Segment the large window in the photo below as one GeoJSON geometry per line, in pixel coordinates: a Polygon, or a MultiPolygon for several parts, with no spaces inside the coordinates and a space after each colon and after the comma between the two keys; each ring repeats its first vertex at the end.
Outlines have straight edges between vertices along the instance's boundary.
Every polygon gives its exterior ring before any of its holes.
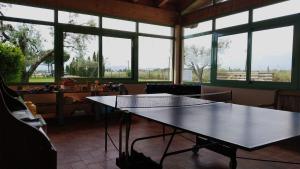
{"type": "Polygon", "coordinates": [[[108,29],[120,30],[124,31],[135,32],[136,30],[136,24],[135,22],[123,20],[110,18],[104,17],[102,17],[102,27],[108,29]]]}
{"type": "Polygon", "coordinates": [[[98,27],[99,25],[99,17],[91,15],[82,14],[69,12],[61,11],[59,11],[58,14],[58,19],[59,23],[71,24],[76,25],[85,26],[98,27]]]}
{"type": "Polygon", "coordinates": [[[173,32],[172,34],[172,29],[171,27],[163,26],[156,25],[143,23],[139,23],[139,31],[140,33],[153,34],[157,35],[172,36],[173,32]]]}
{"type": "Polygon", "coordinates": [[[260,31],[253,32],[252,49],[252,54],[251,81],[260,81],[283,82],[291,82],[292,57],[293,41],[293,26],[288,26],[290,27],[279,28],[260,31]]]}
{"type": "Polygon", "coordinates": [[[216,29],[218,29],[230,27],[239,25],[248,23],[248,18],[249,12],[247,11],[245,12],[243,12],[227,16],[216,19],[216,29]]]}
{"type": "Polygon", "coordinates": [[[217,79],[220,80],[242,80],[242,81],[246,80],[246,72],[247,50],[247,33],[240,33],[242,34],[237,34],[219,37],[218,39],[217,66],[217,79]]]}
{"type": "MultiPolygon", "coordinates": [[[[54,82],[54,46],[53,27],[41,25],[20,23],[16,22],[9,22],[3,21],[3,28],[8,28],[3,31],[2,37],[1,35],[2,45],[6,44],[16,49],[12,50],[12,54],[14,50],[20,50],[24,57],[23,59],[15,60],[15,64],[12,65],[12,70],[19,70],[15,77],[8,81],[25,83],[32,82],[54,82]]],[[[3,52],[8,49],[4,46],[1,52],[3,52]]],[[[12,72],[8,71],[4,74],[9,74],[12,72]]]]}
{"type": "Polygon", "coordinates": [[[208,21],[199,23],[192,25],[189,26],[184,28],[184,36],[186,36],[199,33],[210,31],[212,30],[212,20],[210,20],[208,21]]]}
{"type": "Polygon", "coordinates": [[[284,2],[283,2],[268,6],[259,8],[254,10],[253,13],[253,21],[260,21],[278,17],[294,14],[300,13],[300,1],[298,0],[289,0],[284,2]]]}
{"type": "Polygon", "coordinates": [[[155,38],[149,37],[140,36],[139,39],[139,81],[171,81],[172,79],[172,40],[168,39],[155,38]]]}
{"type": "Polygon", "coordinates": [[[35,20],[44,21],[54,22],[54,11],[52,10],[40,8],[26,6],[10,4],[6,3],[0,3],[1,15],[9,17],[19,18],[35,20]]]}
{"type": "Polygon", "coordinates": [[[95,78],[99,77],[98,72],[99,66],[98,62],[99,58],[99,39],[97,35],[93,35],[77,33],[64,32],[64,54],[63,58],[64,62],[64,77],[67,78],[95,78]]]}
{"type": "Polygon", "coordinates": [[[132,40],[130,39],[111,37],[105,37],[105,36],[101,39],[103,40],[102,45],[103,43],[103,63],[105,71],[104,73],[104,77],[107,78],[130,78],[131,76],[131,69],[132,49],[132,40]]]}
{"type": "Polygon", "coordinates": [[[182,77],[184,82],[192,82],[205,83],[210,82],[210,75],[211,57],[211,53],[212,35],[204,35],[206,36],[201,36],[193,38],[185,39],[184,41],[184,45],[183,58],[184,56],[183,65],[183,73],[182,77]]]}
{"type": "Polygon", "coordinates": [[[89,81],[95,79],[115,81],[123,80],[125,82],[150,81],[172,81],[173,39],[173,27],[138,22],[89,14],[71,12],[54,9],[46,9],[6,3],[0,3],[1,16],[0,25],[0,65],[1,63],[0,72],[8,82],[25,83],[30,83],[34,82],[47,83],[59,82],[63,78],[75,78],[80,82],[89,81]]]}

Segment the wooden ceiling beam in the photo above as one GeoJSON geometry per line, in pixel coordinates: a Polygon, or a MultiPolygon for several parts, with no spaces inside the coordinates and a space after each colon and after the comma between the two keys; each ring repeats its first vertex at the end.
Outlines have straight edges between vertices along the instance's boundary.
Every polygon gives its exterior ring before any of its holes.
{"type": "Polygon", "coordinates": [[[186,14],[181,17],[181,25],[185,26],[193,24],[198,22],[201,21],[213,18],[224,15],[225,14],[230,14],[235,12],[239,12],[251,9],[251,8],[255,8],[267,5],[272,4],[283,1],[286,1],[284,0],[231,0],[205,8],[186,14]]]}
{"type": "Polygon", "coordinates": [[[185,0],[183,1],[177,1],[177,9],[178,11],[182,11],[192,4],[195,0],[185,0]]]}
{"type": "Polygon", "coordinates": [[[191,3],[191,4],[181,11],[181,15],[182,15],[193,12],[194,11],[204,6],[210,2],[212,1],[210,0],[193,0],[195,1],[191,3]]]}
{"type": "Polygon", "coordinates": [[[163,6],[169,2],[169,0],[161,0],[163,1],[159,2],[158,6],[159,8],[163,6]]]}
{"type": "Polygon", "coordinates": [[[99,15],[104,15],[126,19],[152,23],[155,24],[169,25],[172,26],[178,22],[179,14],[178,12],[142,5],[136,3],[132,3],[123,1],[111,0],[84,0],[86,1],[78,0],[41,0],[2,0],[0,1],[11,3],[41,7],[63,10],[68,10],[99,15]]]}

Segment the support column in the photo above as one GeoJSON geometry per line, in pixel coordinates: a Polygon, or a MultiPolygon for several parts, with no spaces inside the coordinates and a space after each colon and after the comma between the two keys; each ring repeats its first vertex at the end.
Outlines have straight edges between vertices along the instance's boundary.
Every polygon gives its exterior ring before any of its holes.
{"type": "Polygon", "coordinates": [[[174,49],[175,47],[174,54],[174,83],[176,84],[180,84],[182,79],[182,62],[183,58],[182,53],[182,34],[183,30],[181,25],[176,25],[175,28],[175,34],[174,49]]]}

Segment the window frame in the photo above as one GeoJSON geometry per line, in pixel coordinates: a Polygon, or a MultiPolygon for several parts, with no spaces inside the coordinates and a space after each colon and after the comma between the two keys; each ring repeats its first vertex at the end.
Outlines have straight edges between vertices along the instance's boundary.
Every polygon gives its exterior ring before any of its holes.
{"type": "MultiPolygon", "coordinates": [[[[131,78],[104,78],[100,77],[96,78],[75,78],[81,83],[85,83],[90,81],[99,80],[103,83],[110,82],[133,83],[137,84],[154,83],[173,83],[174,79],[174,67],[175,45],[175,31],[174,26],[158,24],[154,24],[160,26],[166,26],[171,28],[171,35],[169,36],[144,33],[139,33],[139,23],[152,24],[154,23],[150,23],[136,20],[130,20],[122,18],[105,15],[101,15],[94,13],[83,12],[74,10],[57,9],[40,7],[38,6],[25,5],[23,6],[36,7],[53,10],[54,20],[53,22],[47,21],[43,21],[20,18],[16,18],[4,16],[0,16],[0,20],[32,24],[36,24],[49,26],[53,26],[54,30],[54,50],[55,60],[54,64],[55,68],[54,78],[55,78],[54,82],[48,83],[46,84],[54,85],[60,83],[63,75],[63,61],[62,57],[57,57],[62,55],[63,49],[62,34],[64,31],[67,32],[89,34],[99,35],[99,54],[102,53],[102,36],[107,36],[123,38],[128,38],[132,39],[133,48],[132,51],[132,59],[131,68],[132,66],[131,78]],[[172,70],[171,81],[144,81],[142,82],[138,81],[138,37],[140,36],[152,37],[157,38],[168,39],[172,40],[172,70]],[[80,25],[75,25],[63,23],[58,23],[58,11],[70,12],[74,13],[97,16],[99,19],[99,27],[92,27],[80,25]],[[119,30],[107,29],[102,27],[102,17],[107,17],[109,18],[135,22],[136,30],[135,32],[131,32],[119,30]]],[[[8,83],[11,85],[44,85],[46,82],[29,82],[27,83],[8,83]]],[[[99,58],[99,72],[102,68],[99,58]]],[[[7,3],[10,4],[15,4],[13,3],[7,3]]]]}
{"type": "MultiPolygon", "coordinates": [[[[234,87],[243,88],[266,89],[300,89],[300,49],[296,46],[300,46],[300,14],[296,14],[280,17],[270,19],[261,21],[253,22],[253,9],[249,9],[249,19],[248,23],[231,27],[219,29],[216,29],[216,21],[217,17],[213,19],[213,27],[212,31],[200,33],[195,34],[186,36],[182,32],[182,41],[190,38],[207,35],[208,34],[213,34],[212,47],[211,79],[211,83],[203,83],[204,85],[211,86],[215,86],[234,87]],[[293,43],[292,59],[291,78],[291,82],[274,82],[252,81],[250,80],[251,78],[252,38],[252,33],[256,31],[272,29],[277,28],[286,27],[288,26],[294,26],[293,43]],[[240,33],[244,32],[248,33],[248,41],[246,71],[246,81],[222,80],[217,80],[217,42],[218,36],[236,34],[240,33]]],[[[243,12],[244,11],[239,11],[235,13],[243,12]]],[[[181,67],[181,74],[183,70],[181,67]]],[[[205,20],[199,22],[205,22],[205,20]]],[[[231,15],[227,14],[225,15],[231,15]]]]}
{"type": "MultiPolygon", "coordinates": [[[[158,35],[152,36],[148,34],[139,34],[137,38],[138,41],[137,42],[139,46],[139,37],[146,37],[151,38],[164,39],[171,40],[172,50],[171,56],[172,58],[172,63],[170,64],[171,68],[170,80],[168,81],[153,81],[149,80],[141,81],[139,79],[139,62],[137,59],[137,82],[142,84],[153,83],[172,83],[174,80],[174,71],[175,73],[174,66],[174,53],[175,47],[174,42],[175,44],[175,39],[171,37],[165,38],[167,37],[158,35]]],[[[137,53],[139,56],[139,49],[138,47],[137,53]]]]}
{"type": "Polygon", "coordinates": [[[218,47],[217,49],[218,41],[219,37],[229,36],[234,35],[246,33],[247,35],[248,33],[247,42],[248,45],[249,37],[249,32],[243,31],[242,30],[237,32],[236,31],[232,32],[228,32],[218,33],[215,34],[215,44],[216,44],[213,50],[214,50],[214,68],[212,73],[214,78],[213,79],[214,82],[219,83],[225,83],[225,84],[230,82],[242,84],[245,83],[247,83],[248,79],[248,71],[249,67],[248,67],[249,49],[247,44],[246,60],[245,64],[246,66],[246,71],[245,69],[246,75],[246,79],[244,80],[225,80],[219,79],[217,78],[218,68],[217,64],[218,62],[218,47]]]}
{"type": "Polygon", "coordinates": [[[131,35],[122,35],[107,33],[103,33],[100,35],[101,41],[101,56],[98,57],[101,57],[99,65],[100,66],[99,69],[100,73],[100,80],[109,81],[121,81],[123,82],[134,81],[135,77],[135,75],[134,70],[136,66],[135,57],[135,51],[134,53],[136,46],[135,48],[136,41],[135,37],[131,35]],[[103,76],[101,76],[102,75],[101,71],[102,72],[106,70],[102,70],[103,52],[103,36],[108,37],[119,38],[126,39],[130,39],[132,44],[131,47],[131,77],[129,78],[106,78],[103,76]]]}

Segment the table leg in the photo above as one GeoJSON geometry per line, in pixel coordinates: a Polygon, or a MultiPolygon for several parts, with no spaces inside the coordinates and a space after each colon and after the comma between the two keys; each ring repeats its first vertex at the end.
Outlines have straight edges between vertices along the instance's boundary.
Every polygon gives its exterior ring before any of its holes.
{"type": "Polygon", "coordinates": [[[131,125],[131,116],[128,112],[126,119],[126,131],[125,146],[125,155],[128,159],[129,155],[129,140],[131,125]]]}
{"type": "Polygon", "coordinates": [[[105,152],[107,152],[107,145],[108,131],[108,114],[107,116],[108,112],[107,113],[108,109],[106,105],[104,108],[104,113],[105,119],[104,119],[105,133],[105,152]]]}
{"type": "Polygon", "coordinates": [[[60,91],[56,93],[56,116],[59,124],[62,125],[64,124],[64,114],[63,110],[64,104],[64,99],[63,95],[64,96],[63,92],[60,92],[60,91]]]}

